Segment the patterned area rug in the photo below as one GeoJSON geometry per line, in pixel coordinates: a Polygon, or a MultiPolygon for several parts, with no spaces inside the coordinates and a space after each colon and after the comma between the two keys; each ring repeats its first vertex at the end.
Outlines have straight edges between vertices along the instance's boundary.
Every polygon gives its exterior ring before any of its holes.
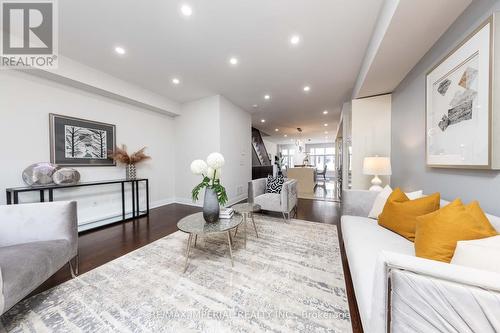
{"type": "Polygon", "coordinates": [[[259,236],[257,239],[249,222],[247,248],[243,246],[243,234],[240,229],[234,245],[234,269],[231,265],[225,235],[221,234],[198,239],[197,248],[192,249],[189,268],[183,273],[188,235],[181,232],[174,233],[18,304],[0,318],[0,328],[10,332],[351,332],[351,326],[336,226],[292,219],[288,225],[279,219],[255,215],[259,236]]]}

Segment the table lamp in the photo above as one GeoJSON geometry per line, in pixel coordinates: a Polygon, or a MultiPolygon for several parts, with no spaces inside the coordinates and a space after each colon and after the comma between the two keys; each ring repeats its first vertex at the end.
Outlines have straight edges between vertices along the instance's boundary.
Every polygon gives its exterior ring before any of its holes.
{"type": "Polygon", "coordinates": [[[363,163],[363,174],[368,175],[372,175],[375,177],[371,181],[372,186],[368,189],[371,191],[380,191],[384,188],[381,187],[382,181],[378,176],[391,175],[392,173],[390,159],[389,157],[382,157],[376,156],[374,157],[365,157],[363,163]]]}

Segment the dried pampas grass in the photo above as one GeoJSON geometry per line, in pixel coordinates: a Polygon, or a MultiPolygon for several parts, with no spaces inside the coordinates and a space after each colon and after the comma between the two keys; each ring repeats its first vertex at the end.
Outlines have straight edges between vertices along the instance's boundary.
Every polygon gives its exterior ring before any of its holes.
{"type": "Polygon", "coordinates": [[[114,152],[111,156],[115,161],[119,163],[128,165],[129,164],[136,164],[142,162],[146,160],[151,159],[151,157],[145,154],[145,151],[146,147],[144,147],[130,155],[127,153],[127,149],[126,145],[121,145],[121,147],[116,147],[114,152]]]}

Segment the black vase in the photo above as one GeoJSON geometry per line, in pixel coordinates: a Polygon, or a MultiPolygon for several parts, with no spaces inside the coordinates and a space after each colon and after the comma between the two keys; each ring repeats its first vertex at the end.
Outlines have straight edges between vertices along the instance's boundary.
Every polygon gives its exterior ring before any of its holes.
{"type": "Polygon", "coordinates": [[[205,191],[203,209],[203,217],[207,223],[216,223],[219,219],[220,206],[217,197],[217,193],[211,188],[206,188],[205,191]]]}

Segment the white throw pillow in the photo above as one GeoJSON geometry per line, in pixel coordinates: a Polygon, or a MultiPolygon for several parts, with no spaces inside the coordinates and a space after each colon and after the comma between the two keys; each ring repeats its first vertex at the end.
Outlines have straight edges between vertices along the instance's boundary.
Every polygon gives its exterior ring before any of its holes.
{"type": "Polygon", "coordinates": [[[368,217],[371,218],[378,219],[378,217],[382,212],[387,200],[392,192],[392,188],[388,185],[387,184],[377,196],[369,213],[368,217]]]}
{"type": "Polygon", "coordinates": [[[496,272],[500,273],[500,254],[500,235],[476,240],[462,241],[458,241],[454,255],[451,261],[451,264],[461,265],[484,270],[496,272]]]}
{"type": "MultiPolygon", "coordinates": [[[[382,212],[385,205],[390,195],[393,191],[389,185],[386,185],[383,189],[377,196],[370,211],[368,216],[369,218],[378,219],[378,217],[382,212]]],[[[423,191],[421,190],[419,191],[405,193],[410,200],[414,200],[423,197],[423,191]]]]}

